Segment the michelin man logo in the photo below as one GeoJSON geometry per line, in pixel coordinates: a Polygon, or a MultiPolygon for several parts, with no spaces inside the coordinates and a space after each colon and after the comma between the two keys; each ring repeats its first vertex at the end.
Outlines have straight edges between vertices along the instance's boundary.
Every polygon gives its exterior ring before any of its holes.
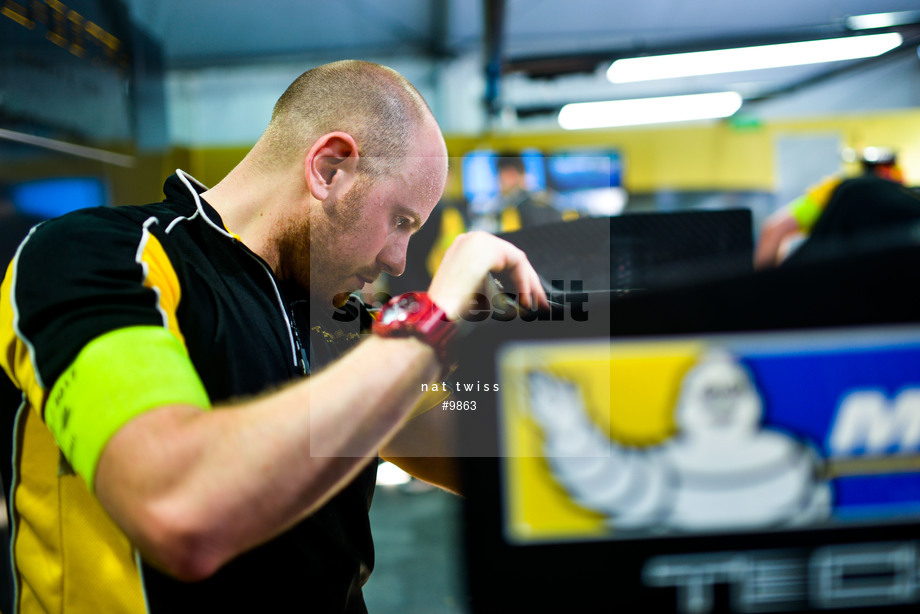
{"type": "Polygon", "coordinates": [[[580,387],[539,369],[528,373],[530,413],[544,432],[544,453],[554,478],[577,504],[604,514],[617,529],[658,529],[676,531],[696,531],[804,524],[827,518],[831,508],[831,490],[822,476],[821,462],[812,449],[784,433],[760,427],[762,402],[749,374],[737,361],[723,352],[710,352],[687,373],[681,387],[676,409],[677,434],[662,445],[651,448],[629,448],[611,440],[590,420],[580,387]]]}

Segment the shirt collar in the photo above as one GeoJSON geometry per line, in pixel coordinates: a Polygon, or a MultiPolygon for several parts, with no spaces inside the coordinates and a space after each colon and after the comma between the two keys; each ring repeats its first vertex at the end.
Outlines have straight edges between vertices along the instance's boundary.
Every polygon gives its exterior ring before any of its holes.
{"type": "Polygon", "coordinates": [[[218,212],[200,196],[208,189],[205,185],[181,169],[177,169],[175,173],[166,180],[164,187],[164,193],[168,200],[175,201],[194,207],[207,223],[220,233],[230,238],[240,241],[240,237],[227,228],[218,212]]]}

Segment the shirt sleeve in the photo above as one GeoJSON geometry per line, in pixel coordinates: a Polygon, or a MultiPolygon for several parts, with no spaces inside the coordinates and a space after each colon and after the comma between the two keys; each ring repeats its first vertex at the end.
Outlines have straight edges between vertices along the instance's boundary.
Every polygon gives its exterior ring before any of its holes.
{"type": "Polygon", "coordinates": [[[8,269],[0,294],[0,362],[13,382],[22,390],[29,405],[39,411],[71,466],[92,487],[96,465],[106,443],[121,426],[144,411],[169,404],[187,403],[206,409],[209,405],[207,394],[189,358],[175,313],[182,296],[178,276],[156,233],[158,225],[156,218],[140,221],[111,209],[80,212],[39,225],[23,242],[8,269]]]}
{"type": "Polygon", "coordinates": [[[831,176],[812,186],[801,196],[790,203],[790,212],[796,221],[800,230],[809,233],[823,212],[831,196],[842,181],[839,177],[831,176]]]}

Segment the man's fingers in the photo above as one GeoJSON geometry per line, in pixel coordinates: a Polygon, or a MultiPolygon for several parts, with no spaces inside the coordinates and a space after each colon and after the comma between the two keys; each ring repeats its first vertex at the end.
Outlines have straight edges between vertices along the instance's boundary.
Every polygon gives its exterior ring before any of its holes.
{"type": "Polygon", "coordinates": [[[527,309],[532,309],[536,307],[549,308],[549,302],[539,277],[523,251],[516,250],[511,277],[519,293],[521,306],[527,309]]]}
{"type": "Polygon", "coordinates": [[[429,290],[436,302],[450,314],[461,308],[470,293],[482,292],[485,279],[489,272],[500,274],[509,279],[513,287],[504,290],[518,294],[520,305],[528,310],[536,307],[549,308],[549,303],[539,277],[523,251],[508,242],[486,233],[472,232],[458,237],[447,251],[429,290]]]}
{"type": "Polygon", "coordinates": [[[539,275],[531,267],[531,275],[533,279],[533,286],[535,290],[535,294],[534,295],[537,301],[538,306],[545,309],[549,309],[550,307],[548,298],[539,275]]]}
{"type": "Polygon", "coordinates": [[[508,268],[507,272],[514,285],[514,289],[518,293],[520,305],[524,308],[531,309],[532,303],[533,280],[531,276],[533,270],[525,254],[520,250],[511,246],[506,264],[508,268]]]}

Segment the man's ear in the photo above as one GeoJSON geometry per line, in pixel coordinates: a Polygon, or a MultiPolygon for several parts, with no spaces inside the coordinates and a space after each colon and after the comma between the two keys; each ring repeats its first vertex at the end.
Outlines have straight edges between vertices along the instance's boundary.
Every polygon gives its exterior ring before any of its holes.
{"type": "Polygon", "coordinates": [[[342,132],[330,132],[318,138],[305,156],[304,167],[305,179],[313,197],[323,202],[331,196],[342,194],[348,190],[354,181],[356,175],[359,157],[357,145],[352,135],[342,132]]]}

